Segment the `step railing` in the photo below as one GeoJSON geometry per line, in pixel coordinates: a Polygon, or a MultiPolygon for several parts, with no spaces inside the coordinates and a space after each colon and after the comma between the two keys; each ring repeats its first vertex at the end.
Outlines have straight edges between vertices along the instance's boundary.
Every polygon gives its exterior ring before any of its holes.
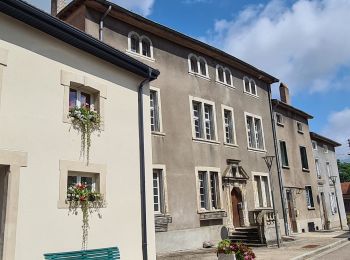
{"type": "Polygon", "coordinates": [[[270,238],[273,233],[271,230],[275,230],[275,225],[274,225],[276,220],[275,215],[272,209],[259,209],[257,210],[249,211],[249,217],[250,225],[253,226],[257,226],[260,240],[262,244],[268,244],[271,239],[270,238]]]}

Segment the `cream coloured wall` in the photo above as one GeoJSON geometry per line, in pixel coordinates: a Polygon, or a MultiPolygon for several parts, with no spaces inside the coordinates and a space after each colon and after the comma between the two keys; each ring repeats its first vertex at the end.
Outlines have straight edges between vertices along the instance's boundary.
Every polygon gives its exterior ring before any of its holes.
{"type": "MultiPolygon", "coordinates": [[[[79,250],[81,245],[81,215],[76,216],[68,215],[68,210],[58,208],[59,192],[60,160],[75,161],[83,161],[80,157],[80,134],[63,120],[64,89],[61,84],[61,69],[78,75],[87,77],[106,86],[107,96],[105,102],[105,122],[103,132],[93,134],[90,158],[91,163],[106,165],[106,193],[107,207],[101,210],[102,220],[95,215],[90,219],[89,248],[109,247],[117,245],[120,249],[122,258],[128,260],[141,259],[141,229],[139,167],[139,148],[137,98],[137,87],[142,79],[137,76],[66,44],[5,15],[0,14],[0,48],[7,52],[7,65],[3,70],[0,113],[0,149],[24,151],[28,154],[27,167],[20,170],[20,180],[16,241],[14,259],[43,259],[43,253],[75,250],[79,250]]],[[[146,183],[148,219],[148,243],[149,259],[155,259],[155,251],[152,194],[151,163],[151,143],[149,117],[145,116],[146,183]]],[[[144,115],[148,115],[149,104],[148,95],[148,85],[145,90],[144,115]]]]}

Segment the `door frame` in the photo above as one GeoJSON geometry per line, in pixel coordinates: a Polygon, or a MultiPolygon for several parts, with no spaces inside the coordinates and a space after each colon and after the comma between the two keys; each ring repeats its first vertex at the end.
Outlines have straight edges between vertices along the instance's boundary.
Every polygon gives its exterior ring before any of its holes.
{"type": "Polygon", "coordinates": [[[286,190],[286,194],[288,207],[288,216],[290,221],[291,230],[293,233],[297,233],[298,232],[298,228],[295,213],[295,206],[293,192],[292,190],[286,190]]]}
{"type": "Polygon", "coordinates": [[[242,218],[243,202],[243,196],[242,191],[240,188],[236,187],[232,187],[230,194],[231,202],[231,216],[232,222],[234,227],[241,227],[242,225],[242,218]],[[233,212],[234,214],[233,199],[232,201],[233,193],[235,193],[238,195],[237,198],[237,201],[241,201],[237,203],[237,205],[238,221],[239,225],[235,225],[234,217],[233,212]],[[240,203],[242,204],[241,208],[240,209],[238,208],[238,203],[240,203]],[[238,197],[239,195],[240,199],[238,199],[238,197]]]}

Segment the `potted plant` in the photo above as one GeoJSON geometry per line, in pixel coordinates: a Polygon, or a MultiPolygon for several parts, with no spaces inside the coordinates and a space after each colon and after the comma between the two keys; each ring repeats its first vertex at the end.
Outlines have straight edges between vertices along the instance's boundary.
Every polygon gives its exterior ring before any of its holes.
{"type": "Polygon", "coordinates": [[[227,239],[220,241],[217,248],[217,252],[218,260],[252,260],[256,258],[254,252],[247,246],[241,243],[236,243],[231,241],[227,239]]]}

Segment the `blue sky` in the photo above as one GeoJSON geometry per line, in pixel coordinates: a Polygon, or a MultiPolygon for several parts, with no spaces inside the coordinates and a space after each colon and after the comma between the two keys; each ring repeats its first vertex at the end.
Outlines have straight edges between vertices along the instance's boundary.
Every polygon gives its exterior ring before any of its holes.
{"type": "MultiPolygon", "coordinates": [[[[346,141],[350,136],[350,25],[350,1],[342,0],[218,0],[115,0],[112,1],[159,23],[206,42],[250,63],[271,74],[287,84],[291,91],[293,105],[311,114],[315,117],[310,123],[312,130],[330,137],[345,145],[337,151],[340,158],[345,158],[349,150],[346,146],[346,141]]],[[[49,0],[27,0],[32,4],[47,11],[49,10],[49,0]]],[[[278,84],[273,94],[277,95],[278,84]]]]}

